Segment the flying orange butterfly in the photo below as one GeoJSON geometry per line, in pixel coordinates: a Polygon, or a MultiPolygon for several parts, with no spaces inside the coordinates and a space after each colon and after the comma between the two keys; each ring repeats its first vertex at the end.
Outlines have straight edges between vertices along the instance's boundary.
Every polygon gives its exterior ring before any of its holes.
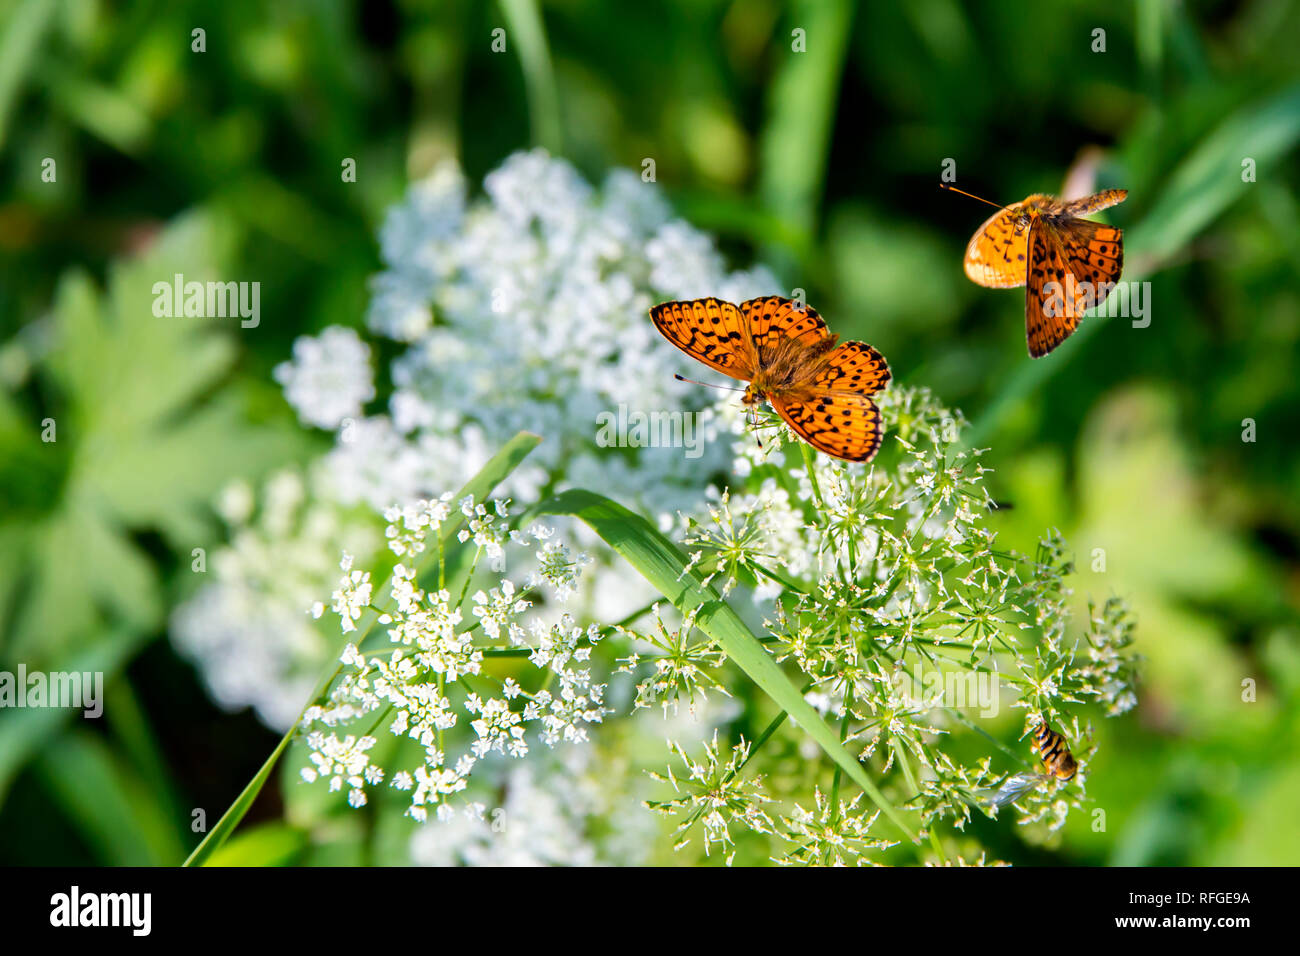
{"type": "MultiPolygon", "coordinates": [[[[1026,325],[1029,354],[1036,359],[1049,353],[1075,331],[1083,314],[1106,299],[1120,277],[1123,259],[1123,241],[1121,229],[1079,218],[1125,201],[1127,190],[1113,189],[1067,202],[1045,194],[1033,194],[1021,202],[1003,207],[986,221],[969,241],[964,262],[966,276],[981,286],[996,288],[1026,287],[1026,325]]],[[[989,201],[941,183],[941,187],[996,206],[989,201]]]]}
{"type": "Polygon", "coordinates": [[[738,305],[712,298],[665,302],[649,310],[657,329],[678,348],[713,369],[735,379],[749,382],[742,400],[749,407],[766,400],[795,433],[819,451],[844,460],[862,462],[873,458],[884,436],[881,413],[870,397],[891,379],[887,361],[872,347],[856,340],[840,344],[815,309],[778,296],[751,299],[738,305]]]}

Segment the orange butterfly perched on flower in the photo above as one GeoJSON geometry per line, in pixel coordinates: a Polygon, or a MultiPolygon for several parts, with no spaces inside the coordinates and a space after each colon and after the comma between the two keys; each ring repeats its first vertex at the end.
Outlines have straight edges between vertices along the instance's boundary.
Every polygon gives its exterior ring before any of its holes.
{"type": "Polygon", "coordinates": [[[880,411],[870,396],[888,384],[891,374],[885,359],[873,347],[857,341],[839,342],[816,310],[785,298],[769,296],[749,300],[738,305],[712,298],[662,303],[649,311],[656,327],[671,343],[706,365],[732,378],[748,382],[742,401],[752,407],[765,400],[798,436],[817,449],[836,458],[859,462],[869,461],[880,447],[884,431],[880,411]]]}
{"type": "MultiPolygon", "coordinates": [[[[1123,236],[1119,228],[1078,218],[1124,202],[1127,190],[1111,189],[1068,202],[1046,194],[1033,194],[1021,202],[1002,207],[979,228],[968,244],[963,265],[968,278],[980,285],[995,288],[1026,286],[1026,328],[1029,354],[1036,359],[1049,353],[1075,331],[1083,314],[1106,299],[1119,279],[1123,261],[1123,236]]],[[[988,202],[943,183],[942,188],[988,202]]]]}

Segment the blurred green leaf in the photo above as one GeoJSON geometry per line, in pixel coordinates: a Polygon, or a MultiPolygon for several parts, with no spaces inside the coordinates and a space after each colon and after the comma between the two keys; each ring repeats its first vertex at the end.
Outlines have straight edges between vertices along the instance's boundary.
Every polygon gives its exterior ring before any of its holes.
{"type": "Polygon", "coordinates": [[[170,819],[157,802],[154,793],[135,776],[101,738],[80,729],[62,736],[43,749],[34,767],[41,782],[106,865],[121,866],[149,866],[166,864],[179,856],[181,847],[170,819]]]}
{"type": "MultiPolygon", "coordinates": [[[[0,723],[0,806],[2,806],[15,777],[33,756],[44,749],[64,724],[80,716],[80,711],[51,707],[8,709],[0,723]]],[[[141,632],[119,628],[101,635],[92,645],[78,649],[71,657],[58,660],[50,669],[54,671],[104,674],[104,685],[108,687],[145,642],[146,636],[141,632]]]]}
{"type": "MultiPolygon", "coordinates": [[[[33,445],[63,477],[61,484],[24,497],[43,501],[44,515],[0,516],[0,551],[27,554],[22,578],[4,581],[15,610],[12,630],[0,651],[7,659],[45,660],[97,628],[106,615],[141,630],[157,626],[163,613],[157,570],[131,534],[138,531],[157,532],[186,557],[210,538],[209,503],[231,474],[252,474],[288,456],[301,442],[269,428],[248,425],[237,395],[219,388],[235,362],[232,327],[239,330],[239,320],[154,316],[154,284],[182,273],[188,282],[219,278],[233,239],[229,231],[201,213],[178,219],[144,256],[111,268],[107,295],[101,295],[83,272],[71,271],[60,284],[51,318],[52,348],[37,369],[58,399],[52,414],[56,440],[33,445]]],[[[23,488],[32,480],[20,460],[0,463],[0,487],[23,488]]],[[[46,426],[34,420],[26,426],[35,435],[46,426]]]]}
{"type": "Polygon", "coordinates": [[[52,97],[63,111],[88,131],[124,153],[135,154],[141,150],[151,132],[151,122],[146,112],[121,91],[101,84],[90,82],[59,68],[51,68],[43,73],[52,97]]]}
{"type": "Polygon", "coordinates": [[[499,0],[503,15],[508,26],[507,37],[517,51],[523,72],[529,105],[533,139],[534,143],[558,155],[562,150],[562,132],[554,73],[544,25],[536,0],[499,0]]]}
{"type": "Polygon", "coordinates": [[[167,767],[165,759],[146,714],[129,680],[124,676],[119,679],[105,682],[103,714],[109,726],[113,740],[154,799],[163,819],[178,822],[184,818],[179,799],[167,767]]]}
{"type": "Polygon", "coordinates": [[[44,37],[58,6],[49,0],[24,0],[9,6],[7,14],[0,23],[0,151],[6,146],[8,128],[15,101],[37,58],[44,37]]]}
{"type": "Polygon", "coordinates": [[[1126,235],[1126,253],[1135,267],[1131,278],[1140,278],[1159,268],[1185,248],[1190,241],[1232,205],[1259,188],[1256,182],[1243,181],[1243,160],[1253,159],[1257,178],[1263,180],[1281,158],[1294,150],[1300,138],[1300,83],[1264,101],[1240,109],[1226,119],[1179,163],[1145,216],[1126,235]]]}
{"type": "Polygon", "coordinates": [[[785,33],[778,33],[775,44],[781,62],[769,90],[768,113],[761,138],[759,196],[765,208],[788,222],[798,238],[792,250],[774,247],[766,253],[779,268],[792,252],[802,261],[810,251],[824,184],[827,157],[854,5],[848,0],[799,0],[791,4],[785,33]],[[804,49],[794,49],[796,29],[804,49]]]}
{"type": "Polygon", "coordinates": [[[307,836],[300,830],[282,822],[274,822],[252,827],[234,837],[213,854],[206,865],[213,867],[238,867],[289,866],[295,864],[308,843],[307,836]]]}

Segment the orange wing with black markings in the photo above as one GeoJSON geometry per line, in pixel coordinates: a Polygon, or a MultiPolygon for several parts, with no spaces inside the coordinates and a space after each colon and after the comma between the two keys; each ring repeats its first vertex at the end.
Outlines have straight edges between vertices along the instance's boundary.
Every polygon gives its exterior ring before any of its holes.
{"type": "Polygon", "coordinates": [[[1072,221],[1056,232],[1071,272],[1078,282],[1088,282],[1094,291],[1093,304],[1100,304],[1113,290],[1121,275],[1123,263],[1122,229],[1081,219],[1072,221]]]}
{"type": "Polygon", "coordinates": [[[675,346],[710,367],[733,378],[746,381],[752,380],[759,366],[757,351],[754,346],[748,323],[740,309],[734,304],[713,298],[667,302],[651,308],[650,314],[656,327],[675,346]]]}
{"type": "Polygon", "coordinates": [[[818,312],[810,306],[783,297],[769,296],[744,301],[739,307],[742,314],[748,323],[752,339],[760,359],[760,365],[771,356],[783,341],[793,339],[808,347],[831,337],[828,327],[818,312]]]}
{"type": "Polygon", "coordinates": [[[802,439],[825,453],[850,461],[867,461],[875,455],[883,439],[883,426],[879,409],[869,397],[890,382],[891,374],[884,357],[873,347],[859,341],[848,341],[836,347],[803,393],[788,395],[776,392],[769,399],[774,409],[802,439]]]}
{"type": "MultiPolygon", "coordinates": [[[[1033,194],[1020,203],[998,209],[976,232],[968,244],[963,269],[971,280],[985,287],[1005,288],[1026,285],[1025,315],[1029,353],[1036,358],[1048,354],[1073,333],[1085,312],[1106,300],[1119,281],[1123,262],[1122,231],[1115,227],[1078,218],[1124,202],[1127,190],[1112,189],[1066,202],[1044,194],[1033,194]]],[[[989,202],[943,183],[943,188],[989,202]]]]}
{"type": "Polygon", "coordinates": [[[871,346],[855,341],[838,344],[816,309],[781,297],[771,296],[748,300],[738,307],[715,299],[663,303],[650,310],[656,326],[674,345],[719,372],[751,382],[742,401],[751,406],[765,399],[800,437],[824,453],[851,461],[868,461],[879,449],[884,431],[880,411],[868,396],[882,389],[891,378],[885,358],[871,346]]]}
{"type": "Polygon", "coordinates": [[[779,396],[770,397],[771,406],[797,434],[816,449],[834,457],[857,462],[867,461],[877,453],[883,438],[883,425],[879,409],[868,396],[851,392],[829,392],[802,400],[779,396]]]}
{"type": "Polygon", "coordinates": [[[1067,263],[1059,240],[1051,228],[1040,222],[1031,229],[1029,243],[1031,260],[1025,300],[1026,333],[1029,352],[1035,358],[1045,355],[1054,349],[1076,329],[1081,314],[1076,307],[1076,297],[1066,295],[1067,263]]]}
{"type": "Polygon", "coordinates": [[[1026,297],[1026,329],[1029,352],[1034,358],[1046,355],[1072,334],[1086,312],[1105,301],[1119,280],[1123,259],[1121,229],[1084,220],[1072,220],[1060,227],[1040,219],[1031,230],[1030,251],[1031,265],[1026,297]]]}
{"type": "Polygon", "coordinates": [[[995,288],[1009,288],[1025,285],[1028,268],[1028,231],[1022,220],[1022,204],[1018,203],[997,211],[977,230],[968,245],[964,259],[964,270],[970,279],[981,286],[995,288]]]}
{"type": "Polygon", "coordinates": [[[858,392],[869,395],[879,391],[890,381],[891,373],[886,361],[879,351],[861,341],[849,341],[841,344],[831,352],[823,369],[818,372],[813,380],[813,387],[817,389],[858,392]]]}

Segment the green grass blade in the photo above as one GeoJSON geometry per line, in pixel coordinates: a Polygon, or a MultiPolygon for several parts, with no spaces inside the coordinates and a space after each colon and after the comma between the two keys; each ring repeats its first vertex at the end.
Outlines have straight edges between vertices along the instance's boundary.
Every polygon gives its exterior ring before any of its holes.
{"type": "Polygon", "coordinates": [[[1294,150],[1300,138],[1300,84],[1296,84],[1268,100],[1248,106],[1231,115],[1182,160],[1169,177],[1166,186],[1144,219],[1130,230],[1126,239],[1140,260],[1137,278],[1176,255],[1198,234],[1229,207],[1260,187],[1242,180],[1242,159],[1254,159],[1257,177],[1263,181],[1265,172],[1294,150]]]}
{"type": "Polygon", "coordinates": [[[203,865],[226,841],[241,821],[261,791],[275,766],[298,730],[296,722],[283,736],[273,752],[212,829],[183,863],[186,867],[203,865]]]}
{"type": "Polygon", "coordinates": [[[26,0],[26,2],[11,7],[0,25],[0,148],[5,145],[10,119],[24,84],[31,79],[32,69],[38,62],[45,36],[58,11],[57,5],[46,0],[26,0]]]}
{"type": "Polygon", "coordinates": [[[536,0],[500,0],[500,6],[508,27],[508,44],[513,44],[518,53],[523,73],[534,142],[556,155],[560,154],[562,146],[562,131],[555,78],[543,22],[536,0]]]}
{"type": "Polygon", "coordinates": [[[533,514],[573,515],[588,525],[683,613],[699,607],[696,625],[717,641],[726,653],[803,731],[813,738],[823,750],[911,840],[915,837],[900,815],[881,794],[858,761],[841,745],[838,735],[820,718],[738,615],[712,588],[686,569],[687,560],[680,550],[642,517],[603,496],[584,490],[568,490],[535,507],[533,514]]]}
{"type": "Polygon", "coordinates": [[[811,254],[824,183],[831,133],[853,14],[851,0],[802,0],[791,5],[786,32],[777,37],[780,64],[770,90],[767,116],[760,143],[760,179],[758,189],[763,207],[779,221],[793,227],[793,241],[784,247],[771,245],[764,250],[764,259],[780,267],[792,266],[789,253],[793,251],[801,262],[811,254]],[[794,49],[795,29],[802,31],[803,52],[794,49]]]}
{"type": "Polygon", "coordinates": [[[279,821],[251,827],[230,841],[210,858],[207,865],[211,867],[275,867],[296,865],[308,844],[307,834],[297,828],[279,821]]]}
{"type": "MultiPolygon", "coordinates": [[[[228,839],[245,815],[269,778],[272,771],[298,730],[296,720],[260,769],[213,828],[184,862],[185,866],[203,865],[228,839]]],[[[495,487],[508,476],[541,441],[540,436],[520,431],[455,495],[455,502],[471,495],[476,502],[486,499],[495,487]]],[[[368,610],[358,623],[359,634],[366,635],[373,628],[379,614],[388,607],[392,600],[389,587],[384,587],[374,592],[383,598],[378,605],[380,611],[368,610]]],[[[445,542],[456,534],[465,517],[456,509],[440,529],[440,538],[445,542]]],[[[338,671],[332,669],[307,703],[314,702],[327,688],[338,671]]],[[[426,558],[432,559],[438,549],[431,548],[426,551],[426,558]]]]}

